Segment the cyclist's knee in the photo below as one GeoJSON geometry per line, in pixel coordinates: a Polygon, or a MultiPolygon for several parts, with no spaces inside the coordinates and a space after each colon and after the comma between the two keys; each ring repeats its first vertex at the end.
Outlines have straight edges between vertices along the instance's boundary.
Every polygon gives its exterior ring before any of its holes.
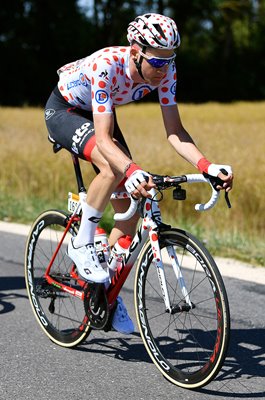
{"type": "Polygon", "coordinates": [[[93,164],[97,167],[101,174],[102,178],[107,179],[107,180],[117,184],[118,185],[123,178],[124,177],[123,173],[113,170],[107,161],[98,150],[96,146],[92,151],[91,155],[91,159],[93,164]]]}
{"type": "Polygon", "coordinates": [[[113,171],[109,165],[108,166],[100,168],[100,173],[103,179],[105,179],[114,183],[117,185],[121,180],[123,178],[123,174],[116,171],[113,171]]]}
{"type": "Polygon", "coordinates": [[[95,164],[98,168],[100,172],[100,174],[102,178],[117,184],[118,186],[119,182],[123,179],[123,174],[116,171],[111,168],[108,162],[104,160],[103,162],[95,164]]]}

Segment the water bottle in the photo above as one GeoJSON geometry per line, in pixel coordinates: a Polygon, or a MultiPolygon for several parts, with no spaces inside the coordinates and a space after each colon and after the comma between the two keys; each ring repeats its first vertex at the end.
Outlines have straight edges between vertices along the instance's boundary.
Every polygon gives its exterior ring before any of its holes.
{"type": "Polygon", "coordinates": [[[128,249],[132,242],[132,237],[129,235],[124,235],[118,239],[111,251],[110,258],[109,256],[108,266],[111,271],[110,272],[114,273],[116,270],[122,266],[123,259],[125,251],[128,249]]]}
{"type": "Polygon", "coordinates": [[[97,227],[96,230],[94,238],[94,244],[99,261],[101,264],[103,268],[107,268],[107,259],[108,261],[110,255],[109,246],[107,235],[106,231],[102,228],[97,227]]]}

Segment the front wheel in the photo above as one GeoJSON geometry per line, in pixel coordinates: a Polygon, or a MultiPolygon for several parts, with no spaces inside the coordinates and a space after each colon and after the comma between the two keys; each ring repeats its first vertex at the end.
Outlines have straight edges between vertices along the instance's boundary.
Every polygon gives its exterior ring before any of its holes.
{"type": "Polygon", "coordinates": [[[216,376],[223,364],[226,354],[229,340],[230,320],[228,300],[222,278],[214,261],[207,250],[196,238],[184,231],[176,229],[160,232],[160,241],[161,253],[171,306],[173,311],[166,310],[158,272],[153,261],[153,254],[150,242],[145,245],[138,262],[135,281],[135,304],[138,326],[145,346],[153,362],[166,378],[176,385],[189,389],[195,389],[206,385],[216,376]],[[177,260],[179,267],[178,272],[172,265],[169,255],[177,260]],[[192,306],[186,304],[187,294],[191,302],[192,306]],[[186,297],[183,293],[183,281],[186,289],[186,297]]]}
{"type": "Polygon", "coordinates": [[[77,234],[78,223],[73,223],[64,238],[62,243],[60,244],[62,238],[65,232],[68,220],[68,216],[63,211],[51,210],[43,213],[37,218],[32,227],[28,237],[25,255],[25,277],[28,296],[31,303],[34,314],[41,327],[49,338],[58,345],[65,347],[73,347],[79,344],[86,339],[90,332],[87,316],[85,314],[84,304],[81,299],[60,289],[61,283],[80,292],[83,290],[78,281],[72,272],[74,267],[72,262],[66,254],[67,245],[72,235],[77,234]],[[52,265],[49,275],[59,284],[49,284],[45,278],[45,274],[48,266],[53,258],[52,265]]]}

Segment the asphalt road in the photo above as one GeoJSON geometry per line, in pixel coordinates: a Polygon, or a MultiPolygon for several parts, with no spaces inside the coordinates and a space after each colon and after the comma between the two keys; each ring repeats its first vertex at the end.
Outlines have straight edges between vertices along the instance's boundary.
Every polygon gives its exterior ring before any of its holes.
{"type": "MultiPolygon", "coordinates": [[[[257,282],[224,277],[230,303],[232,321],[231,340],[227,359],[223,368],[214,382],[196,392],[184,390],[166,381],[150,360],[141,341],[138,330],[132,335],[124,335],[112,332],[91,334],[86,342],[74,350],[61,348],[52,343],[41,330],[34,317],[27,297],[24,280],[23,260],[26,237],[19,234],[0,232],[0,399],[39,400],[111,399],[119,400],[132,399],[138,400],[143,399],[179,399],[239,399],[246,398],[250,399],[265,398],[265,285],[257,282]]],[[[133,273],[123,291],[122,295],[131,317],[135,321],[132,291],[133,273]]]]}

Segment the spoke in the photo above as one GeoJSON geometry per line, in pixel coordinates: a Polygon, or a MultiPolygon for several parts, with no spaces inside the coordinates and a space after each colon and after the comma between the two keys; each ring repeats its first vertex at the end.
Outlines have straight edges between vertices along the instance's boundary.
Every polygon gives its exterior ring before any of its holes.
{"type": "Polygon", "coordinates": [[[192,312],[192,315],[196,316],[194,317],[198,317],[205,318],[211,320],[215,320],[216,321],[217,320],[216,317],[213,317],[199,314],[192,312]]]}
{"type": "Polygon", "coordinates": [[[212,334],[211,333],[207,327],[203,324],[199,318],[197,318],[196,313],[195,315],[192,311],[191,313],[201,325],[209,335],[210,336],[215,340],[215,336],[212,334]]]}
{"type": "Polygon", "coordinates": [[[215,296],[211,296],[213,297],[210,297],[206,299],[202,300],[198,302],[196,302],[196,306],[199,306],[197,305],[201,304],[205,302],[208,302],[210,300],[214,300],[215,298],[215,296]]]}
{"type": "MultiPolygon", "coordinates": [[[[149,285],[155,292],[162,301],[163,303],[164,301],[162,295],[163,294],[160,294],[156,288],[151,284],[150,280],[146,279],[146,283],[150,284],[149,285]]],[[[158,300],[153,300],[156,301],[160,301],[158,300]]]]}
{"type": "Polygon", "coordinates": [[[84,323],[83,321],[74,319],[74,318],[69,317],[65,316],[63,316],[60,314],[54,313],[53,315],[57,316],[63,319],[78,323],[78,324],[86,326],[90,326],[90,324],[88,323],[84,323]]]}

